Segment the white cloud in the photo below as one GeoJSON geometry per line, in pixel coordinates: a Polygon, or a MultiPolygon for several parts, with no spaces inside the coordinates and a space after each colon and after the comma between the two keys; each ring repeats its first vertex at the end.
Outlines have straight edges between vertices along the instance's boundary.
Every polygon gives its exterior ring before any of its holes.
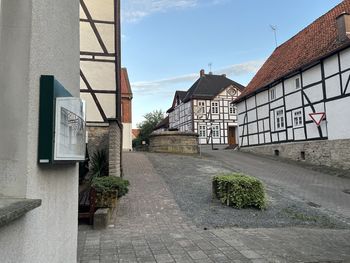
{"type": "Polygon", "coordinates": [[[122,20],[125,22],[135,22],[145,17],[158,12],[165,12],[171,9],[177,9],[193,7],[197,5],[198,0],[125,0],[122,9],[122,20]]]}
{"type": "MultiPolygon", "coordinates": [[[[193,73],[189,74],[151,81],[143,81],[131,83],[132,88],[133,92],[137,93],[141,95],[151,95],[155,94],[160,95],[168,95],[173,93],[177,85],[181,84],[188,89],[188,83],[192,83],[199,78],[199,73],[193,73]]],[[[249,74],[253,74],[257,72],[264,62],[264,60],[257,60],[253,61],[250,61],[243,63],[227,66],[218,70],[212,73],[218,75],[225,74],[229,77],[240,76],[249,74]]]]}
{"type": "Polygon", "coordinates": [[[215,5],[223,3],[228,0],[210,0],[206,1],[200,0],[124,0],[122,7],[122,22],[136,22],[147,16],[151,15],[155,13],[164,12],[175,9],[182,9],[191,8],[203,5],[215,5]]]}

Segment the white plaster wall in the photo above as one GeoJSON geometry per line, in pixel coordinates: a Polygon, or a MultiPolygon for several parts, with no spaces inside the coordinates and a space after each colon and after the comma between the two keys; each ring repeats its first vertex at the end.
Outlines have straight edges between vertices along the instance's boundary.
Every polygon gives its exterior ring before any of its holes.
{"type": "Polygon", "coordinates": [[[276,90],[275,91],[276,99],[281,97],[283,96],[283,92],[282,83],[280,83],[276,85],[271,88],[276,90]]]}
{"type": "Polygon", "coordinates": [[[325,77],[327,77],[339,72],[338,57],[338,55],[334,55],[324,60],[324,71],[325,77]]]}
{"type": "Polygon", "coordinates": [[[345,70],[349,68],[350,68],[350,48],[349,48],[341,52],[340,53],[340,58],[341,70],[345,70]]]}
{"type": "Polygon", "coordinates": [[[303,79],[303,85],[304,87],[313,83],[317,82],[321,80],[321,68],[320,64],[317,65],[307,70],[302,73],[303,79]]]}
{"type": "Polygon", "coordinates": [[[340,79],[338,74],[337,76],[335,76],[325,80],[326,92],[326,97],[329,98],[335,97],[341,95],[340,79]]]}
{"type": "Polygon", "coordinates": [[[337,100],[326,103],[326,114],[328,130],[328,136],[329,140],[344,139],[349,139],[350,137],[350,96],[342,99],[337,100]]]}
{"type": "Polygon", "coordinates": [[[251,97],[246,100],[247,106],[247,110],[249,110],[255,107],[256,106],[255,103],[255,96],[253,96],[251,97]]]}
{"type": "Polygon", "coordinates": [[[130,123],[123,123],[123,150],[131,150],[132,148],[132,124],[130,123]]]}
{"type": "Polygon", "coordinates": [[[298,92],[285,96],[285,102],[286,110],[289,110],[294,108],[301,107],[302,105],[302,97],[300,92],[298,92]]]}
{"type": "Polygon", "coordinates": [[[16,0],[14,1],[2,1],[1,14],[1,21],[0,52],[1,56],[0,65],[0,85],[2,94],[0,97],[0,117],[1,121],[0,130],[0,195],[20,197],[25,196],[26,190],[26,167],[27,137],[22,135],[27,134],[27,122],[22,120],[27,120],[28,104],[28,91],[25,87],[28,82],[29,58],[29,47],[31,28],[31,5],[30,1],[24,1],[20,4],[21,1],[16,0]]]}
{"type": "Polygon", "coordinates": [[[256,96],[257,105],[259,105],[267,103],[269,100],[268,91],[265,91],[258,93],[256,96]]]}
{"type": "MultiPolygon", "coordinates": [[[[297,75],[296,75],[292,77],[291,77],[284,81],[284,84],[285,94],[290,94],[288,93],[295,92],[297,90],[296,85],[296,80],[298,77],[300,81],[300,78],[300,74],[299,74],[297,75]]],[[[300,86],[301,86],[301,82],[300,82],[300,86]]]]}
{"type": "Polygon", "coordinates": [[[6,189],[11,189],[17,182],[20,186],[13,189],[14,195],[29,198],[37,198],[42,200],[42,205],[25,216],[11,224],[0,228],[0,254],[1,262],[76,262],[77,238],[77,216],[78,176],[77,165],[63,165],[51,167],[39,167],[37,163],[39,98],[39,83],[40,75],[47,74],[52,74],[75,96],[79,97],[79,2],[68,0],[2,0],[1,18],[2,22],[0,53],[2,57],[0,61],[0,78],[1,88],[8,92],[5,97],[8,102],[9,107],[5,107],[3,99],[0,103],[0,115],[2,123],[0,130],[1,144],[5,141],[11,141],[11,145],[6,148],[0,147],[0,171],[12,180],[1,183],[0,194],[8,194],[6,189]],[[12,128],[12,135],[4,126],[12,128]]]}
{"type": "MultiPolygon", "coordinates": [[[[308,98],[311,102],[312,103],[317,102],[323,100],[323,95],[322,84],[319,84],[306,89],[304,89],[304,93],[306,94],[308,98]]],[[[309,103],[304,96],[304,103],[307,104],[309,103]]]]}

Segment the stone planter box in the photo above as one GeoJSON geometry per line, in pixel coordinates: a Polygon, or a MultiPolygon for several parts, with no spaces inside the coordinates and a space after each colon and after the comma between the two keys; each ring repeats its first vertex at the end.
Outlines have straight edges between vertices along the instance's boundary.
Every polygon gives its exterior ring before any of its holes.
{"type": "Polygon", "coordinates": [[[199,154],[198,139],[198,133],[187,132],[169,131],[164,132],[156,133],[151,134],[150,139],[149,152],[168,153],[191,154],[199,154]]]}
{"type": "Polygon", "coordinates": [[[117,204],[118,196],[118,191],[114,191],[116,192],[104,193],[102,193],[96,192],[96,208],[115,208],[117,204]]]}

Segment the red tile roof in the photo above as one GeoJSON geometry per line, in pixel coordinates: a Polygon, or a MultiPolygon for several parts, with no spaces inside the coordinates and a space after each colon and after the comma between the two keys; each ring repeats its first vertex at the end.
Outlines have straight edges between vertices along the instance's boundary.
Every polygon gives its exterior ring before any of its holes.
{"type": "Polygon", "coordinates": [[[236,101],[237,102],[256,91],[269,85],[283,77],[287,76],[307,66],[336,51],[349,45],[350,40],[346,42],[339,42],[337,36],[338,34],[336,18],[341,14],[345,12],[350,14],[350,0],[345,0],[327,13],[316,20],[296,35],[278,47],[276,49],[260,69],[236,101]]]}
{"type": "Polygon", "coordinates": [[[126,68],[122,68],[121,71],[121,93],[122,97],[125,96],[132,96],[132,92],[128,76],[128,73],[126,68]]]}

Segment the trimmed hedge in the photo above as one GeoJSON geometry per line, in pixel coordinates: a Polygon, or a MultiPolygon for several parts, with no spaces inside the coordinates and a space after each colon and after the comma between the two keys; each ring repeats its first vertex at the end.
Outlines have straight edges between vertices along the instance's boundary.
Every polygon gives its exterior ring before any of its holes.
{"type": "Polygon", "coordinates": [[[264,187],[261,181],[256,178],[249,176],[241,174],[222,174],[214,177],[212,182],[213,184],[213,192],[216,197],[223,203],[236,208],[253,207],[260,209],[266,208],[266,199],[264,187]]]}
{"type": "Polygon", "coordinates": [[[103,177],[93,177],[91,186],[95,189],[97,193],[107,194],[113,192],[118,191],[118,197],[121,197],[125,195],[128,191],[129,181],[118,177],[112,176],[107,176],[103,177]]]}

